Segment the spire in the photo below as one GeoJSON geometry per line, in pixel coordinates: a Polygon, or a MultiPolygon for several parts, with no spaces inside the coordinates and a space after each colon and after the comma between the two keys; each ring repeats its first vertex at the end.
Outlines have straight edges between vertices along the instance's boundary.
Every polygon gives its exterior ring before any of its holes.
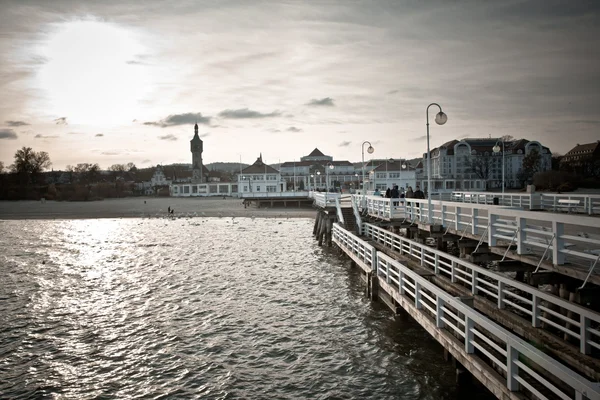
{"type": "Polygon", "coordinates": [[[197,136],[198,133],[198,125],[196,121],[194,128],[194,131],[197,136]]]}

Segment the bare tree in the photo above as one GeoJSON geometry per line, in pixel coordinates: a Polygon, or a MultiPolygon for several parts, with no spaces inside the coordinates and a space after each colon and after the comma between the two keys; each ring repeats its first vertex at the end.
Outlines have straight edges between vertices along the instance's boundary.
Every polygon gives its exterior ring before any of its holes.
{"type": "Polygon", "coordinates": [[[74,172],[78,173],[79,177],[86,183],[92,183],[97,181],[99,177],[100,167],[96,162],[96,164],[86,163],[79,163],[74,168],[74,172]]]}
{"type": "Polygon", "coordinates": [[[4,172],[4,164],[1,160],[0,163],[0,174],[4,172]]]}
{"type": "Polygon", "coordinates": [[[137,171],[137,167],[136,166],[133,162],[128,162],[125,167],[128,172],[133,172],[137,171]]]}
{"type": "Polygon", "coordinates": [[[51,166],[51,162],[48,153],[43,151],[37,152],[33,151],[31,147],[23,147],[14,154],[15,161],[13,165],[11,165],[11,170],[21,176],[22,182],[28,183],[36,181],[38,175],[46,169],[47,169],[51,166]]]}
{"type": "Polygon", "coordinates": [[[490,176],[493,161],[491,155],[484,155],[480,156],[474,156],[470,157],[465,155],[464,162],[467,172],[473,173],[479,178],[488,181],[490,176]]]}
{"type": "Polygon", "coordinates": [[[537,150],[533,150],[523,158],[521,170],[517,173],[517,177],[521,182],[524,185],[530,182],[535,174],[540,171],[541,165],[541,156],[537,150]]]}

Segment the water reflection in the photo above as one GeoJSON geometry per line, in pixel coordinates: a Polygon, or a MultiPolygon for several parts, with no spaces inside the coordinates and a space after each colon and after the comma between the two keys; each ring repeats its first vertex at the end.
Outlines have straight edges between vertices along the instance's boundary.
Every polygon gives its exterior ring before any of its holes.
{"type": "Polygon", "coordinates": [[[318,248],[311,236],[313,220],[256,220],[240,218],[233,221],[226,219],[144,220],[11,221],[0,225],[0,245],[6,250],[0,273],[11,277],[16,285],[3,285],[0,292],[0,346],[0,395],[10,397],[40,397],[49,394],[71,398],[130,398],[168,396],[176,398],[394,398],[435,399],[455,396],[453,367],[443,362],[439,346],[410,318],[395,318],[389,311],[365,299],[357,276],[329,249],[318,248]]]}

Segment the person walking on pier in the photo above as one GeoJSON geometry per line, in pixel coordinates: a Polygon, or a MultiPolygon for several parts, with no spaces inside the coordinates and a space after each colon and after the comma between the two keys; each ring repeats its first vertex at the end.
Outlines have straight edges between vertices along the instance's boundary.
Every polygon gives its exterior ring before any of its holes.
{"type": "Polygon", "coordinates": [[[414,193],[414,198],[421,199],[425,199],[425,195],[424,194],[421,190],[419,186],[418,187],[417,185],[416,190],[414,193]]]}
{"type": "Polygon", "coordinates": [[[385,198],[391,198],[391,189],[388,187],[386,190],[385,194],[385,198]]]}
{"type": "Polygon", "coordinates": [[[390,193],[392,199],[393,205],[394,206],[398,206],[399,202],[398,200],[399,198],[399,192],[398,187],[397,185],[393,185],[393,188],[390,193]]]}
{"type": "Polygon", "coordinates": [[[412,187],[413,186],[409,186],[406,192],[405,198],[406,196],[407,200],[409,198],[414,198],[414,193],[412,187]]]}

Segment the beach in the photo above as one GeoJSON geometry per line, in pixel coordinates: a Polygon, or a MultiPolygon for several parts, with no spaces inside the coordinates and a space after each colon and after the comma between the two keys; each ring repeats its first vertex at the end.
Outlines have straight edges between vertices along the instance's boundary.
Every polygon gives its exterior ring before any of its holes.
{"type": "Polygon", "coordinates": [[[79,219],[102,218],[126,218],[163,217],[167,216],[169,207],[174,210],[174,217],[245,217],[268,218],[314,218],[316,212],[311,208],[286,207],[258,208],[251,206],[245,209],[241,200],[236,198],[208,197],[180,198],[166,197],[162,198],[148,197],[137,197],[133,198],[109,199],[98,201],[79,202],[33,201],[0,201],[0,219],[79,219]]]}

